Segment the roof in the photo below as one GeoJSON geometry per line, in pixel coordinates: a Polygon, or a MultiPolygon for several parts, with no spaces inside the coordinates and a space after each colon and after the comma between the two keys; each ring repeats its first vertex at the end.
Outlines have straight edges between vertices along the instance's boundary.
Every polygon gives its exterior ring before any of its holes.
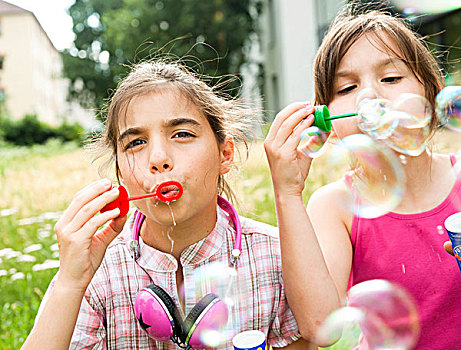
{"type": "Polygon", "coordinates": [[[34,13],[30,11],[2,0],[0,0],[0,15],[28,13],[31,14],[42,30],[54,49],[56,50],[56,48],[46,32],[44,30],[40,22],[36,17],[34,13]]]}
{"type": "Polygon", "coordinates": [[[20,7],[1,0],[0,1],[0,14],[14,13],[29,12],[30,12],[20,7]]]}

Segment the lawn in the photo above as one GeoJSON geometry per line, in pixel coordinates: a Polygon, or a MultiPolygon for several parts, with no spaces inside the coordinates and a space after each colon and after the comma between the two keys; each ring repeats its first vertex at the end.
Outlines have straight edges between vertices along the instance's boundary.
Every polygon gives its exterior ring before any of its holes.
{"type": "MultiPolygon", "coordinates": [[[[55,223],[69,203],[74,194],[85,185],[99,178],[97,167],[90,164],[90,160],[83,150],[72,144],[61,145],[55,141],[46,145],[29,148],[0,148],[0,281],[2,288],[0,299],[0,349],[18,349],[24,341],[31,328],[41,300],[50,280],[57,270],[59,255],[56,239],[53,229],[55,223]]],[[[251,150],[250,158],[230,174],[229,180],[232,184],[240,202],[239,210],[242,214],[270,224],[276,224],[275,211],[270,176],[261,142],[257,142],[251,150]]],[[[346,165],[331,160],[327,153],[315,160],[304,194],[306,200],[319,187],[340,177],[346,165]]],[[[437,138],[441,143],[439,150],[446,152],[459,150],[461,146],[461,135],[445,131],[437,138]]],[[[345,340],[330,349],[350,349],[345,340]]]]}

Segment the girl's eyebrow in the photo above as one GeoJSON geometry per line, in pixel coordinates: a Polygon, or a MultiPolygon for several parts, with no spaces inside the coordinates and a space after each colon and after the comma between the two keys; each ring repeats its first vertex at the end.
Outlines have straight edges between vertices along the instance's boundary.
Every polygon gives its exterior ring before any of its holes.
{"type": "Polygon", "coordinates": [[[388,58],[377,63],[376,66],[376,67],[380,68],[389,66],[390,65],[400,65],[404,63],[402,59],[396,58],[388,58]]]}
{"type": "MultiPolygon", "coordinates": [[[[194,119],[188,118],[174,118],[169,120],[165,121],[164,126],[165,128],[180,126],[178,125],[183,125],[200,126],[200,123],[194,119]]],[[[142,133],[144,129],[137,127],[131,127],[124,131],[118,138],[119,142],[123,140],[125,138],[131,135],[138,135],[142,133]]]]}
{"type": "Polygon", "coordinates": [[[175,118],[168,120],[164,123],[165,127],[174,127],[179,125],[188,124],[192,126],[200,126],[200,124],[197,120],[190,118],[175,118]]]}
{"type": "MultiPolygon", "coordinates": [[[[400,65],[404,63],[402,59],[396,58],[389,58],[378,61],[374,66],[379,69],[384,68],[390,65],[400,65]]],[[[343,71],[338,71],[335,76],[337,78],[350,77],[348,76],[354,75],[354,71],[352,70],[341,70],[343,71]]]]}
{"type": "Polygon", "coordinates": [[[141,129],[140,128],[132,127],[134,128],[129,128],[122,133],[118,138],[119,142],[123,140],[124,138],[129,136],[132,135],[139,135],[141,133],[141,129]]]}

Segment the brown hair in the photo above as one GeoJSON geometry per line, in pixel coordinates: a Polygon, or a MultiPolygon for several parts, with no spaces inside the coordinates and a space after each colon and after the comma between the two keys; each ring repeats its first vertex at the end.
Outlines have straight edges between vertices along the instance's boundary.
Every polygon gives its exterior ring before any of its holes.
{"type": "MultiPolygon", "coordinates": [[[[216,91],[179,62],[169,62],[163,59],[157,59],[143,62],[133,65],[129,74],[120,82],[111,99],[107,109],[103,133],[95,139],[90,148],[96,153],[95,160],[111,154],[111,159],[101,166],[100,170],[110,164],[115,165],[116,176],[118,180],[118,166],[117,153],[120,118],[124,115],[131,100],[136,96],[142,95],[153,92],[160,92],[166,89],[175,89],[197,107],[207,119],[218,143],[224,143],[226,136],[231,136],[236,144],[240,143],[244,145],[245,155],[248,156],[248,142],[252,135],[252,128],[256,119],[255,111],[245,106],[239,98],[232,98],[216,91]]],[[[218,181],[218,194],[225,193],[230,200],[236,199],[232,191],[222,175],[218,181]]]]}
{"type": "MultiPolygon", "coordinates": [[[[401,59],[408,67],[425,89],[425,96],[434,108],[436,95],[443,86],[443,78],[437,63],[423,39],[409,27],[405,21],[382,11],[374,10],[357,14],[357,9],[353,3],[347,6],[335,19],[331,24],[323,40],[315,58],[314,69],[315,103],[328,105],[332,99],[334,93],[333,89],[336,73],[341,60],[352,45],[361,37],[366,34],[372,35],[375,40],[390,53],[401,59]],[[386,34],[398,47],[398,53],[390,47],[380,33],[386,34]]],[[[434,131],[438,125],[438,120],[434,117],[431,121],[430,129],[434,131]]]]}

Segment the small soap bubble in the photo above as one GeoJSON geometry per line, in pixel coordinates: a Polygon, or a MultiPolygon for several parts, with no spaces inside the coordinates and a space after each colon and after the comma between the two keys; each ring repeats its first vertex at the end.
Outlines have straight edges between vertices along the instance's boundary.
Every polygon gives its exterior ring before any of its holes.
{"type": "Polygon", "coordinates": [[[353,349],[358,345],[361,332],[360,325],[365,319],[365,312],[357,308],[347,307],[343,307],[332,312],[318,328],[316,336],[316,340],[320,343],[332,344],[340,340],[341,345],[340,349],[353,349]]]}
{"type": "Polygon", "coordinates": [[[215,330],[204,330],[200,335],[201,341],[209,347],[214,348],[224,343],[228,340],[226,335],[219,331],[215,330]]]}
{"type": "Polygon", "coordinates": [[[442,225],[437,225],[437,231],[439,235],[445,235],[446,233],[442,225]]]}
{"type": "Polygon", "coordinates": [[[322,324],[317,335],[318,340],[330,343],[344,336],[343,330],[352,324],[358,324],[362,332],[359,342],[364,348],[375,349],[411,349],[418,342],[420,331],[420,324],[419,317],[414,300],[404,288],[385,280],[371,280],[357,284],[350,289],[347,295],[347,306],[333,312],[322,324]]]}
{"type": "MultiPolygon", "coordinates": [[[[194,275],[195,293],[198,299],[210,293],[214,294],[226,305],[228,317],[227,322],[222,328],[218,330],[214,328],[204,329],[201,339],[203,343],[210,347],[215,347],[230,340],[234,336],[237,331],[237,326],[239,322],[236,318],[236,312],[232,312],[235,307],[238,306],[239,299],[245,294],[245,284],[240,282],[238,272],[235,268],[229,266],[229,262],[212,262],[195,269],[193,275],[194,275]],[[219,333],[219,337],[214,336],[219,333]]],[[[224,317],[222,314],[215,317],[224,317]]]]}
{"type": "Polygon", "coordinates": [[[323,154],[326,148],[324,146],[328,139],[329,133],[324,132],[315,126],[311,126],[302,132],[301,136],[301,140],[299,145],[297,149],[309,157],[313,158],[317,157],[323,154]]]}
{"type": "Polygon", "coordinates": [[[406,165],[408,161],[405,155],[399,155],[399,157],[401,164],[406,165]]]}
{"type": "Polygon", "coordinates": [[[454,131],[461,132],[461,86],[447,86],[439,92],[436,98],[436,113],[438,117],[441,124],[454,131]]]}
{"type": "Polygon", "coordinates": [[[401,163],[398,157],[386,147],[368,136],[361,134],[355,134],[343,138],[341,143],[339,143],[343,150],[349,154],[354,164],[354,169],[351,173],[352,189],[357,198],[354,208],[355,215],[366,218],[373,218],[383,215],[392,210],[399,204],[404,193],[405,185],[405,174],[401,163]]]}

